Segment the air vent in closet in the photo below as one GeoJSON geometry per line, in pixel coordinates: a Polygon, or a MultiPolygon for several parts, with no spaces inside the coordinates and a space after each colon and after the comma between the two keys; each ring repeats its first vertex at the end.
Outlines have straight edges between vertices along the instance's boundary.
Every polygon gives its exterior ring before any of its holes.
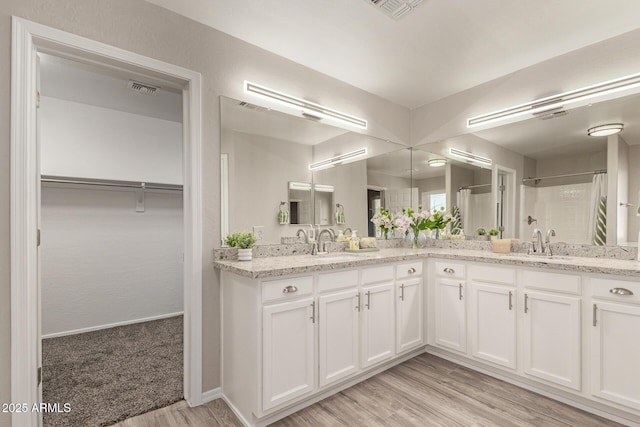
{"type": "Polygon", "coordinates": [[[136,92],[144,94],[151,95],[155,93],[159,88],[151,85],[146,84],[132,80],[128,80],[128,88],[136,92]]]}
{"type": "Polygon", "coordinates": [[[424,1],[422,0],[366,0],[370,3],[375,6],[384,13],[388,16],[395,20],[398,20],[414,9],[416,7],[424,1]]]}

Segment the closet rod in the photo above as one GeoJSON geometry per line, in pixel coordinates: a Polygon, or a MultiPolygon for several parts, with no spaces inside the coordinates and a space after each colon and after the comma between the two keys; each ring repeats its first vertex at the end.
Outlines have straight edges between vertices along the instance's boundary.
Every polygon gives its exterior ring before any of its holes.
{"type": "Polygon", "coordinates": [[[129,181],[111,180],[104,180],[85,178],[59,177],[60,176],[41,175],[41,182],[53,183],[74,184],[99,186],[120,187],[142,189],[140,188],[150,189],[182,191],[184,186],[180,185],[172,184],[153,183],[129,181]]]}
{"type": "Polygon", "coordinates": [[[596,170],[588,172],[575,173],[569,174],[558,175],[539,177],[534,177],[522,178],[522,182],[534,181],[538,181],[544,179],[548,179],[559,178],[579,176],[596,174],[607,173],[607,169],[602,169],[600,170],[596,170]]]}
{"type": "Polygon", "coordinates": [[[467,189],[471,189],[491,186],[491,184],[481,184],[479,185],[464,186],[460,186],[459,185],[458,190],[467,189]]]}

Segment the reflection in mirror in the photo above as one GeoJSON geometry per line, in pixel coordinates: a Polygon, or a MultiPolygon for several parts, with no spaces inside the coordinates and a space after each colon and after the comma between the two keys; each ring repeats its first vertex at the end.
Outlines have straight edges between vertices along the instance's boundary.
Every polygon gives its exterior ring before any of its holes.
{"type": "Polygon", "coordinates": [[[447,154],[447,151],[433,144],[427,144],[413,148],[413,169],[414,185],[418,187],[420,204],[425,209],[439,209],[443,206],[446,210],[459,213],[459,227],[464,234],[474,235],[478,228],[491,228],[494,222],[491,206],[491,170],[477,166],[472,163],[463,162],[447,154]]]}
{"type": "Polygon", "coordinates": [[[328,168],[314,171],[314,182],[328,183],[335,187],[334,198],[343,213],[344,226],[357,231],[359,236],[379,237],[370,220],[381,208],[394,212],[417,204],[417,189],[411,189],[411,151],[401,145],[361,135],[353,134],[348,142],[346,138],[340,138],[341,146],[335,146],[335,141],[326,141],[334,147],[319,145],[317,154],[314,150],[314,161],[320,161],[327,156],[334,156],[341,153],[352,151],[357,147],[367,147],[367,157],[361,160],[357,159],[328,168]]]}
{"type": "Polygon", "coordinates": [[[517,231],[515,225],[515,205],[516,191],[515,187],[516,183],[516,171],[512,169],[497,165],[495,165],[493,170],[492,183],[492,206],[496,206],[496,211],[495,228],[499,231],[498,238],[515,238],[517,231]]]}
{"type": "Polygon", "coordinates": [[[313,184],[314,210],[315,210],[314,217],[314,224],[324,226],[333,225],[334,211],[334,186],[322,184],[313,184]]]}
{"type": "Polygon", "coordinates": [[[530,240],[534,229],[556,229],[556,241],[579,244],[599,244],[616,245],[637,244],[640,220],[636,213],[640,195],[640,95],[634,94],[600,102],[587,106],[565,110],[559,109],[523,121],[474,132],[474,136],[521,155],[523,164],[517,173],[524,177],[516,190],[520,197],[515,206],[519,212],[516,222],[520,238],[530,240]],[[624,127],[621,133],[608,136],[587,136],[587,130],[595,126],[621,122],[624,127]]]}
{"type": "Polygon", "coordinates": [[[312,220],[312,205],[311,201],[312,187],[312,183],[289,182],[289,224],[311,224],[312,220]]]}
{"type": "Polygon", "coordinates": [[[410,162],[410,151],[404,146],[331,126],[317,120],[289,115],[242,101],[221,97],[221,160],[226,164],[222,179],[228,190],[221,192],[221,211],[229,226],[222,222],[223,240],[227,232],[252,231],[255,226],[263,226],[263,239],[256,244],[279,244],[283,238],[295,236],[298,229],[311,226],[349,228],[358,230],[360,235],[366,235],[368,224],[368,193],[369,177],[380,163],[387,164],[384,160],[375,160],[400,150],[406,154],[399,171],[390,170],[379,173],[373,185],[389,190],[389,197],[400,192],[399,187],[406,188],[411,195],[410,162]],[[322,169],[311,171],[310,165],[361,149],[366,147],[366,153],[347,160],[335,160],[322,169]],[[397,182],[400,174],[404,174],[401,184],[397,182]],[[338,223],[338,209],[341,219],[338,223]],[[369,162],[373,163],[370,171],[369,162]]]}

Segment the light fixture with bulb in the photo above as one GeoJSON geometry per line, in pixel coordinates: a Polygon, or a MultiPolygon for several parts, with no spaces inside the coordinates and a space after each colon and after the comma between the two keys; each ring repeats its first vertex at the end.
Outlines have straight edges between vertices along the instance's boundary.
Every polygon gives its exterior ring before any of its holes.
{"type": "Polygon", "coordinates": [[[367,121],[363,119],[338,111],[332,108],[328,107],[272,89],[248,81],[244,81],[244,92],[256,96],[293,108],[301,110],[302,115],[317,120],[324,118],[335,120],[360,128],[367,129],[367,121]]]}
{"type": "Polygon", "coordinates": [[[433,159],[429,159],[427,162],[427,164],[431,167],[440,167],[445,166],[447,162],[446,159],[439,158],[435,158],[433,159]]]}
{"type": "Polygon", "coordinates": [[[625,126],[621,123],[610,123],[612,124],[607,124],[595,126],[588,129],[587,132],[588,136],[607,136],[615,134],[621,132],[625,126]]]}
{"type": "Polygon", "coordinates": [[[309,164],[309,170],[315,170],[335,166],[336,164],[340,164],[347,160],[357,157],[363,156],[367,154],[367,147],[330,158],[320,161],[309,164]]]}
{"type": "Polygon", "coordinates": [[[507,121],[525,115],[546,112],[560,108],[570,104],[579,104],[574,106],[586,105],[588,100],[618,92],[625,91],[640,87],[640,73],[627,76],[603,82],[571,91],[566,92],[539,99],[493,112],[473,117],[467,119],[467,128],[485,125],[500,121],[507,121]]]}
{"type": "Polygon", "coordinates": [[[492,160],[488,158],[471,153],[451,147],[449,149],[449,154],[466,160],[469,162],[476,163],[485,166],[492,166],[492,160]]]}

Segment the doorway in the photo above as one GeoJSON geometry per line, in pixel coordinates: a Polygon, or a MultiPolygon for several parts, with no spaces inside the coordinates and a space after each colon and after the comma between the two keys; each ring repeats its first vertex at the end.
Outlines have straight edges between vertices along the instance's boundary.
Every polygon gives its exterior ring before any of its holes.
{"type": "Polygon", "coordinates": [[[384,208],[383,202],[384,198],[384,189],[380,188],[367,187],[368,213],[368,237],[376,237],[376,229],[375,225],[370,220],[379,212],[381,208],[384,208]]]}
{"type": "MultiPolygon", "coordinates": [[[[127,71],[143,76],[152,77],[154,81],[181,91],[183,102],[182,163],[184,222],[183,245],[184,251],[183,276],[184,324],[184,397],[192,407],[202,403],[201,321],[202,269],[202,239],[200,159],[201,145],[200,77],[198,73],[18,18],[13,18],[12,57],[12,112],[11,237],[12,268],[11,291],[12,346],[11,351],[12,381],[12,400],[22,402],[30,406],[41,403],[39,339],[40,312],[39,247],[39,220],[40,156],[37,134],[37,53],[45,53],[127,71]]],[[[41,426],[42,414],[36,411],[12,415],[12,426],[41,426]]]]}
{"type": "Polygon", "coordinates": [[[38,52],[39,104],[37,113],[40,149],[40,267],[42,354],[42,401],[69,404],[70,412],[43,412],[43,426],[103,425],[169,405],[183,398],[183,346],[182,257],[183,249],[182,162],[182,91],[159,87],[147,78],[120,70],[38,52]]]}

